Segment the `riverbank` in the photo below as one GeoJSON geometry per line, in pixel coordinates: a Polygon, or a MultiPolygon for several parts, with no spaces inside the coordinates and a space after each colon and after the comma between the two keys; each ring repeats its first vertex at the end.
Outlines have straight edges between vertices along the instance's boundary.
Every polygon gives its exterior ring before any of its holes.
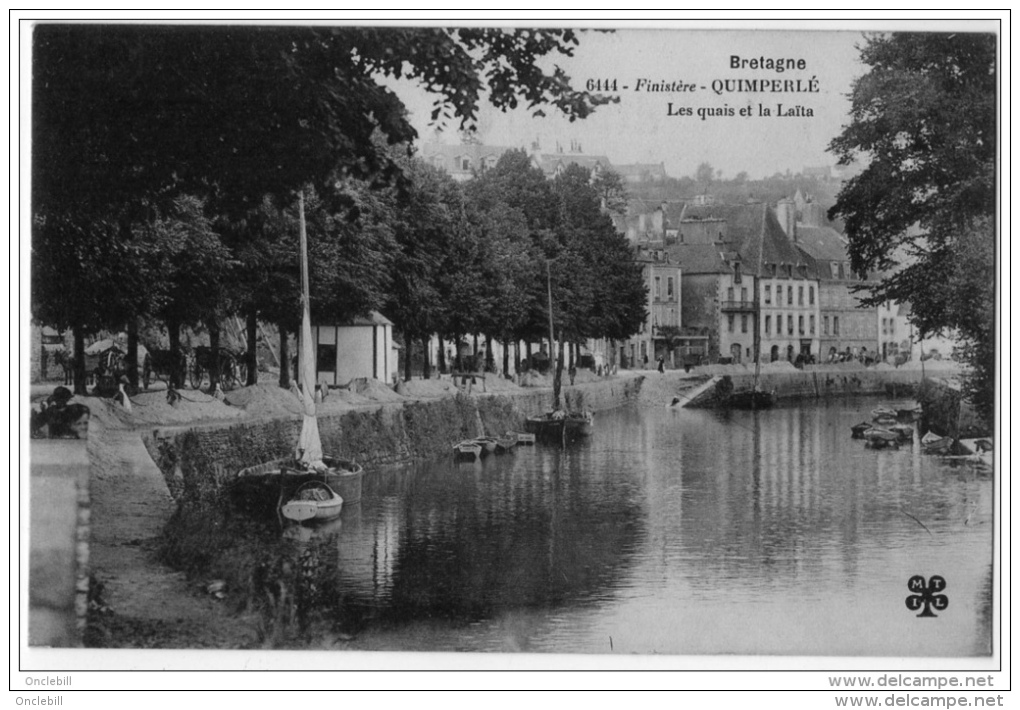
{"type": "MultiPolygon", "coordinates": [[[[215,501],[240,467],[291,454],[302,422],[292,393],[273,385],[259,385],[230,393],[224,401],[188,390],[176,405],[168,404],[162,392],[134,396],[130,412],[106,400],[86,399],[94,414],[88,447],[93,503],[90,569],[92,580],[85,646],[115,648],[199,648],[242,649],[275,647],[278,642],[258,607],[231,597],[231,588],[222,586],[229,573],[189,561],[183,547],[215,546],[216,526],[223,523],[202,503],[215,501]],[[173,569],[164,562],[168,554],[179,556],[173,569]],[[175,519],[176,511],[185,508],[191,512],[175,519]]],[[[396,392],[378,383],[356,383],[352,389],[332,392],[319,408],[320,435],[328,452],[360,461],[371,475],[372,467],[442,456],[457,439],[518,429],[525,416],[547,410],[552,390],[542,387],[521,387],[505,380],[476,383],[469,395],[448,379],[405,383],[396,392]]],[[[591,378],[563,388],[566,406],[596,410],[612,408],[637,398],[643,376],[630,373],[614,378],[591,378]]],[[[338,635],[335,647],[349,647],[355,642],[338,635]]],[[[244,573],[235,565],[233,577],[244,573]]]]}
{"type": "MultiPolygon", "coordinates": [[[[159,559],[165,528],[181,502],[215,498],[240,467],[290,454],[301,423],[292,394],[273,385],[261,385],[230,393],[225,403],[197,392],[183,392],[187,399],[171,407],[162,392],[136,396],[131,413],[103,400],[85,400],[94,408],[96,425],[89,442],[93,496],[92,564],[93,590],[86,645],[106,647],[189,648],[262,648],[270,641],[258,612],[221,594],[217,578],[171,569],[159,559]]],[[[456,439],[517,429],[525,416],[547,410],[551,392],[545,387],[521,387],[506,380],[476,383],[469,395],[448,379],[405,383],[396,392],[378,383],[357,384],[351,390],[332,392],[320,408],[320,429],[327,452],[362,462],[370,476],[372,467],[445,455],[456,439]]],[[[564,389],[565,404],[571,408],[608,409],[630,402],[659,407],[717,375],[700,369],[693,371],[627,372],[611,378],[588,378],[564,389]]],[[[337,636],[332,647],[355,648],[358,641],[337,636]]],[[[819,376],[796,370],[782,374],[791,380],[819,376]]],[[[741,366],[724,366],[728,373],[741,366]]]]}

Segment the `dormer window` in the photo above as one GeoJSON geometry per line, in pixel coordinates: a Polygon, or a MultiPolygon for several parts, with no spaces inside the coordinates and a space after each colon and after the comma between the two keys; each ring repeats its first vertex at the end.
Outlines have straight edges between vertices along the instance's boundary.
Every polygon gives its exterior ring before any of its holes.
{"type": "Polygon", "coordinates": [[[734,283],[739,284],[741,283],[741,268],[739,263],[733,263],[734,273],[734,283]]]}
{"type": "Polygon", "coordinates": [[[462,157],[460,160],[460,167],[462,171],[470,171],[471,167],[471,162],[469,157],[462,157]]]}

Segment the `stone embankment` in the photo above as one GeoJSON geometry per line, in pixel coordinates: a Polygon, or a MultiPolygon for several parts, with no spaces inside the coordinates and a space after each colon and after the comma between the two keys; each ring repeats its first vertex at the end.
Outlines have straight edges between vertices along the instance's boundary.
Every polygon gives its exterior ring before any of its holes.
{"type": "MultiPolygon", "coordinates": [[[[34,608],[60,606],[52,624],[39,615],[30,624],[31,644],[75,645],[84,605],[83,580],[87,571],[101,587],[93,606],[112,609],[114,623],[101,628],[110,638],[91,638],[90,645],[229,648],[251,646],[250,626],[223,612],[212,597],[194,592],[194,581],[160,564],[155,557],[156,542],[178,504],[215,494],[243,467],[291,455],[302,423],[297,409],[274,408],[273,397],[288,405],[288,392],[265,386],[270,398],[257,401],[255,387],[239,391],[238,398],[250,397],[246,407],[230,406],[192,391],[190,400],[170,408],[161,392],[143,395],[133,416],[106,401],[89,398],[94,424],[88,444],[88,461],[68,469],[62,516],[78,524],[63,527],[52,551],[35,548],[48,539],[38,534],[34,513],[43,508],[35,502],[49,486],[42,456],[32,450],[33,584],[56,574],[65,593],[59,600],[33,595],[34,608]],[[81,538],[84,530],[90,534],[87,546],[81,538]]],[[[322,407],[318,419],[324,449],[332,455],[354,459],[367,467],[446,456],[452,444],[464,438],[520,430],[526,417],[546,411],[551,407],[551,389],[492,382],[487,392],[459,393],[447,379],[441,397],[403,397],[387,389],[374,403],[354,392],[341,393],[347,400],[322,407]]],[[[743,366],[716,366],[690,371],[637,371],[563,386],[564,408],[606,410],[632,402],[647,406],[668,406],[675,400],[710,405],[714,378],[731,377],[736,387],[751,386],[755,373],[743,366]]],[[[801,369],[773,365],[762,368],[761,385],[787,398],[876,393],[906,396],[921,384],[921,370],[832,366],[801,369]]],[[[942,395],[946,421],[963,421],[951,393],[942,395]]]]}
{"type": "MultiPolygon", "coordinates": [[[[551,390],[525,388],[510,392],[480,393],[424,400],[364,405],[342,412],[322,413],[317,420],[324,451],[334,456],[354,460],[365,466],[403,463],[446,455],[458,440],[522,430],[525,418],[549,410],[551,403],[551,390]]],[[[213,424],[159,426],[142,432],[142,438],[153,460],[165,476],[169,492],[177,499],[192,500],[219,490],[244,467],[292,455],[302,426],[301,416],[245,418],[213,424]]],[[[629,375],[563,387],[564,407],[571,410],[606,410],[639,399],[642,376],[629,375]]]]}

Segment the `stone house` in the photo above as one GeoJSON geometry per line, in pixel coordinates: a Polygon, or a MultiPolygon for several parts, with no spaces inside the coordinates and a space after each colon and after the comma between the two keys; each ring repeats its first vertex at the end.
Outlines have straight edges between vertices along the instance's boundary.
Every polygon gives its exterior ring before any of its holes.
{"type": "Polygon", "coordinates": [[[826,361],[849,349],[852,354],[878,352],[879,344],[875,307],[866,308],[861,305],[861,294],[856,294],[854,288],[864,281],[851,270],[846,240],[832,228],[799,223],[795,225],[796,244],[812,264],[812,269],[819,280],[820,332],[820,361],[826,361]]]}
{"type": "MultiPolygon", "coordinates": [[[[680,266],[683,272],[681,287],[682,323],[686,331],[703,333],[708,337],[705,346],[707,361],[754,362],[756,339],[762,361],[785,360],[795,361],[798,355],[817,356],[819,345],[817,280],[806,259],[783,229],[776,211],[764,204],[724,205],[687,205],[675,221],[666,225],[667,234],[675,232],[675,238],[667,239],[667,252],[680,266]]],[[[780,212],[785,220],[793,217],[793,205],[790,201],[788,210],[780,212]]]]}

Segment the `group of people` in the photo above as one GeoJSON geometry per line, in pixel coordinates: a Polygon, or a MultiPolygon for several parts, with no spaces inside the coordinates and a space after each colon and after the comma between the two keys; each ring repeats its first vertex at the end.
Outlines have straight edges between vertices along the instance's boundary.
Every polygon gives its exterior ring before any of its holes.
{"type": "Polygon", "coordinates": [[[50,438],[87,439],[91,411],[86,405],[70,402],[73,396],[68,387],[58,386],[54,391],[38,408],[32,410],[30,424],[32,438],[50,438]]]}

